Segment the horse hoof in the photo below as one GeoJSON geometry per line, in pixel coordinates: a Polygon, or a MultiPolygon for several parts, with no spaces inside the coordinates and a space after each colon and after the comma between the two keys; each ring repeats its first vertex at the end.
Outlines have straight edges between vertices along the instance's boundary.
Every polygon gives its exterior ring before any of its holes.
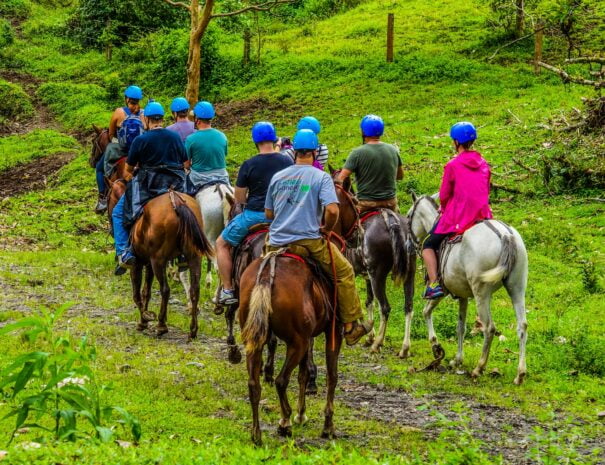
{"type": "Polygon", "coordinates": [[[514,384],[517,385],[521,385],[523,382],[526,374],[524,373],[519,373],[515,378],[514,380],[514,384]]]}
{"type": "Polygon", "coordinates": [[[220,315],[224,313],[224,307],[222,306],[215,306],[213,310],[215,315],[220,315]]]}
{"type": "Polygon", "coordinates": [[[335,431],[332,429],[327,429],[329,430],[324,430],[321,435],[322,438],[324,439],[328,439],[332,440],[337,438],[335,431]]]}
{"type": "Polygon", "coordinates": [[[188,338],[188,342],[192,342],[193,340],[197,339],[197,332],[195,333],[191,333],[188,338]]]}
{"type": "Polygon", "coordinates": [[[398,357],[402,359],[405,359],[410,357],[411,356],[409,348],[407,349],[403,349],[398,353],[398,357]]]}
{"type": "Polygon", "coordinates": [[[242,355],[241,352],[237,346],[230,346],[229,349],[228,359],[230,363],[235,364],[236,364],[240,363],[242,359],[242,355]]]}
{"type": "Polygon", "coordinates": [[[142,320],[147,322],[156,320],[157,317],[155,313],[150,311],[144,311],[141,315],[142,320]]]}
{"type": "Polygon", "coordinates": [[[451,368],[459,368],[461,365],[462,367],[462,360],[456,359],[452,359],[449,364],[451,368]]]}
{"type": "Polygon", "coordinates": [[[143,331],[147,329],[148,327],[147,321],[143,323],[138,323],[136,328],[138,332],[139,331],[143,331]]]}
{"type": "Polygon", "coordinates": [[[372,345],[370,349],[370,352],[373,353],[380,353],[381,349],[381,345],[372,345]]]}
{"type": "Polygon", "coordinates": [[[301,418],[297,413],[294,418],[294,423],[301,425],[303,425],[307,423],[308,419],[306,415],[304,413],[301,418]]]}
{"type": "Polygon", "coordinates": [[[256,446],[262,446],[262,439],[260,431],[256,432],[254,432],[251,437],[252,441],[255,445],[256,446]]]}
{"type": "Polygon", "coordinates": [[[279,425],[277,431],[278,435],[282,437],[292,437],[292,427],[290,426],[283,426],[279,425]]]}
{"type": "Polygon", "coordinates": [[[169,332],[167,327],[157,327],[156,331],[156,335],[159,337],[169,332]]]}
{"type": "Polygon", "coordinates": [[[482,374],[482,370],[478,369],[480,368],[475,368],[471,373],[471,377],[474,381],[475,380],[482,374]]]}
{"type": "Polygon", "coordinates": [[[308,395],[316,395],[318,391],[317,385],[314,383],[309,383],[306,387],[306,391],[304,392],[308,395]]]}

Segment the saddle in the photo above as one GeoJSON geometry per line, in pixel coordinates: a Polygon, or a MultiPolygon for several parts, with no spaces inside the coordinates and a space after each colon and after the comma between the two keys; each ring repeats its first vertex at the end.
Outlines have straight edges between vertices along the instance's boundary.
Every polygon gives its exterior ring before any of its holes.
{"type": "Polygon", "coordinates": [[[252,226],[244,239],[237,247],[233,248],[232,252],[233,272],[232,276],[234,288],[236,295],[239,291],[239,278],[243,272],[254,259],[261,256],[266,234],[269,232],[269,223],[260,223],[252,226]]]}

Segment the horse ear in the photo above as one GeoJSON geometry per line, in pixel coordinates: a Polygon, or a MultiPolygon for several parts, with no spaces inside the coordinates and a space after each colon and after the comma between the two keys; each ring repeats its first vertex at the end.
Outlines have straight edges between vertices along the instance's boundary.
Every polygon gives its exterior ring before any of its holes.
{"type": "Polygon", "coordinates": [[[417,196],[416,194],[412,189],[411,194],[413,202],[414,204],[417,200],[417,196]]]}
{"type": "Polygon", "coordinates": [[[97,134],[100,134],[102,131],[103,130],[94,124],[92,124],[92,126],[94,130],[97,134]]]}
{"type": "Polygon", "coordinates": [[[436,201],[440,200],[438,191],[437,193],[432,194],[431,197],[432,198],[436,201]]]}

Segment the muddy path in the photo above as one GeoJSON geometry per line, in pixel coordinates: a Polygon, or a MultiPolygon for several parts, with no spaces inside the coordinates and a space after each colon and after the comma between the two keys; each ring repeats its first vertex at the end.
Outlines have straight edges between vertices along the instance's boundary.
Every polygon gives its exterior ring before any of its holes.
{"type": "MultiPolygon", "coordinates": [[[[528,449],[537,445],[530,439],[536,428],[564,433],[573,426],[562,415],[547,425],[516,410],[479,402],[471,396],[446,393],[433,393],[415,396],[404,390],[363,382],[350,375],[341,375],[335,399],[351,409],[348,413],[339,412],[348,420],[364,419],[378,421],[394,431],[416,431],[427,439],[434,439],[445,432],[461,438],[471,436],[482,441],[484,450],[494,457],[501,455],[508,464],[531,464],[536,462],[527,458],[528,449]],[[463,406],[454,410],[453,405],[463,406]]],[[[65,300],[65,296],[52,298],[39,281],[32,280],[24,286],[17,286],[0,277],[0,286],[3,296],[1,309],[31,312],[28,301],[46,305],[55,305],[65,300]]],[[[136,313],[134,306],[110,311],[93,305],[85,295],[68,296],[78,303],[69,309],[68,317],[87,317],[95,326],[112,325],[124,328],[128,334],[136,334],[135,322],[127,319],[136,313]]],[[[199,338],[204,353],[228,365],[228,352],[225,340],[200,333],[199,338]]],[[[161,343],[177,345],[183,350],[199,354],[200,344],[189,344],[187,331],[175,326],[169,326],[169,332],[160,338],[161,343]]],[[[376,433],[350,429],[338,432],[339,436],[360,445],[381,451],[380,438],[376,433]]],[[[591,450],[598,447],[605,452],[605,438],[593,438],[583,437],[577,451],[580,456],[590,454],[591,450]]],[[[320,446],[325,443],[310,432],[296,439],[299,446],[320,446]]],[[[318,379],[320,400],[325,394],[325,367],[320,364],[318,379]]],[[[171,312],[187,312],[184,303],[172,300],[169,311],[169,321],[171,312]]],[[[274,388],[264,385],[263,394],[269,403],[276,403],[274,388]]],[[[212,315],[209,308],[201,308],[200,318],[224,318],[212,315]]],[[[342,357],[341,364],[360,366],[359,360],[342,357]]],[[[274,434],[274,425],[263,423],[262,428],[268,434],[274,434]]],[[[157,338],[152,324],[143,334],[151,338],[157,338]]],[[[276,363],[277,370],[281,366],[283,351],[280,346],[276,363]]],[[[99,337],[98,343],[111,345],[112,341],[99,337]]],[[[51,295],[61,295],[62,289],[56,289],[51,295]]],[[[581,426],[583,421],[577,420],[574,426],[581,426]]],[[[317,362],[323,359],[317,350],[317,362]]],[[[296,385],[295,375],[291,384],[296,385]]]]}

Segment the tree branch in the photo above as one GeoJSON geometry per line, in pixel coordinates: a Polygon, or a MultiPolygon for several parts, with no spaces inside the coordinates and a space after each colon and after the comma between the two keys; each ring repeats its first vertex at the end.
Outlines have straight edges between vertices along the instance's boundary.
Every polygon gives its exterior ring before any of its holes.
{"type": "Polygon", "coordinates": [[[601,57],[579,57],[575,58],[566,59],[564,63],[593,63],[604,64],[605,66],[605,58],[601,57]]]}
{"type": "Polygon", "coordinates": [[[528,38],[534,35],[538,32],[543,30],[547,27],[546,26],[542,26],[542,27],[536,29],[530,33],[524,36],[518,38],[498,48],[488,59],[488,61],[490,61],[502,50],[507,47],[527,38],[528,38]]]}
{"type": "Polygon", "coordinates": [[[210,18],[217,18],[233,16],[241,14],[250,11],[267,11],[280,4],[284,4],[293,3],[294,0],[274,0],[263,3],[249,6],[234,11],[214,14],[210,18]]]}
{"type": "Polygon", "coordinates": [[[164,2],[165,2],[173,6],[174,6],[186,9],[190,12],[191,6],[183,2],[170,0],[164,0],[164,2]]]}
{"type": "Polygon", "coordinates": [[[594,81],[586,79],[579,77],[570,76],[566,71],[543,62],[537,62],[538,65],[560,76],[564,82],[571,82],[579,84],[594,87],[594,89],[605,88],[605,81],[594,81]]]}

